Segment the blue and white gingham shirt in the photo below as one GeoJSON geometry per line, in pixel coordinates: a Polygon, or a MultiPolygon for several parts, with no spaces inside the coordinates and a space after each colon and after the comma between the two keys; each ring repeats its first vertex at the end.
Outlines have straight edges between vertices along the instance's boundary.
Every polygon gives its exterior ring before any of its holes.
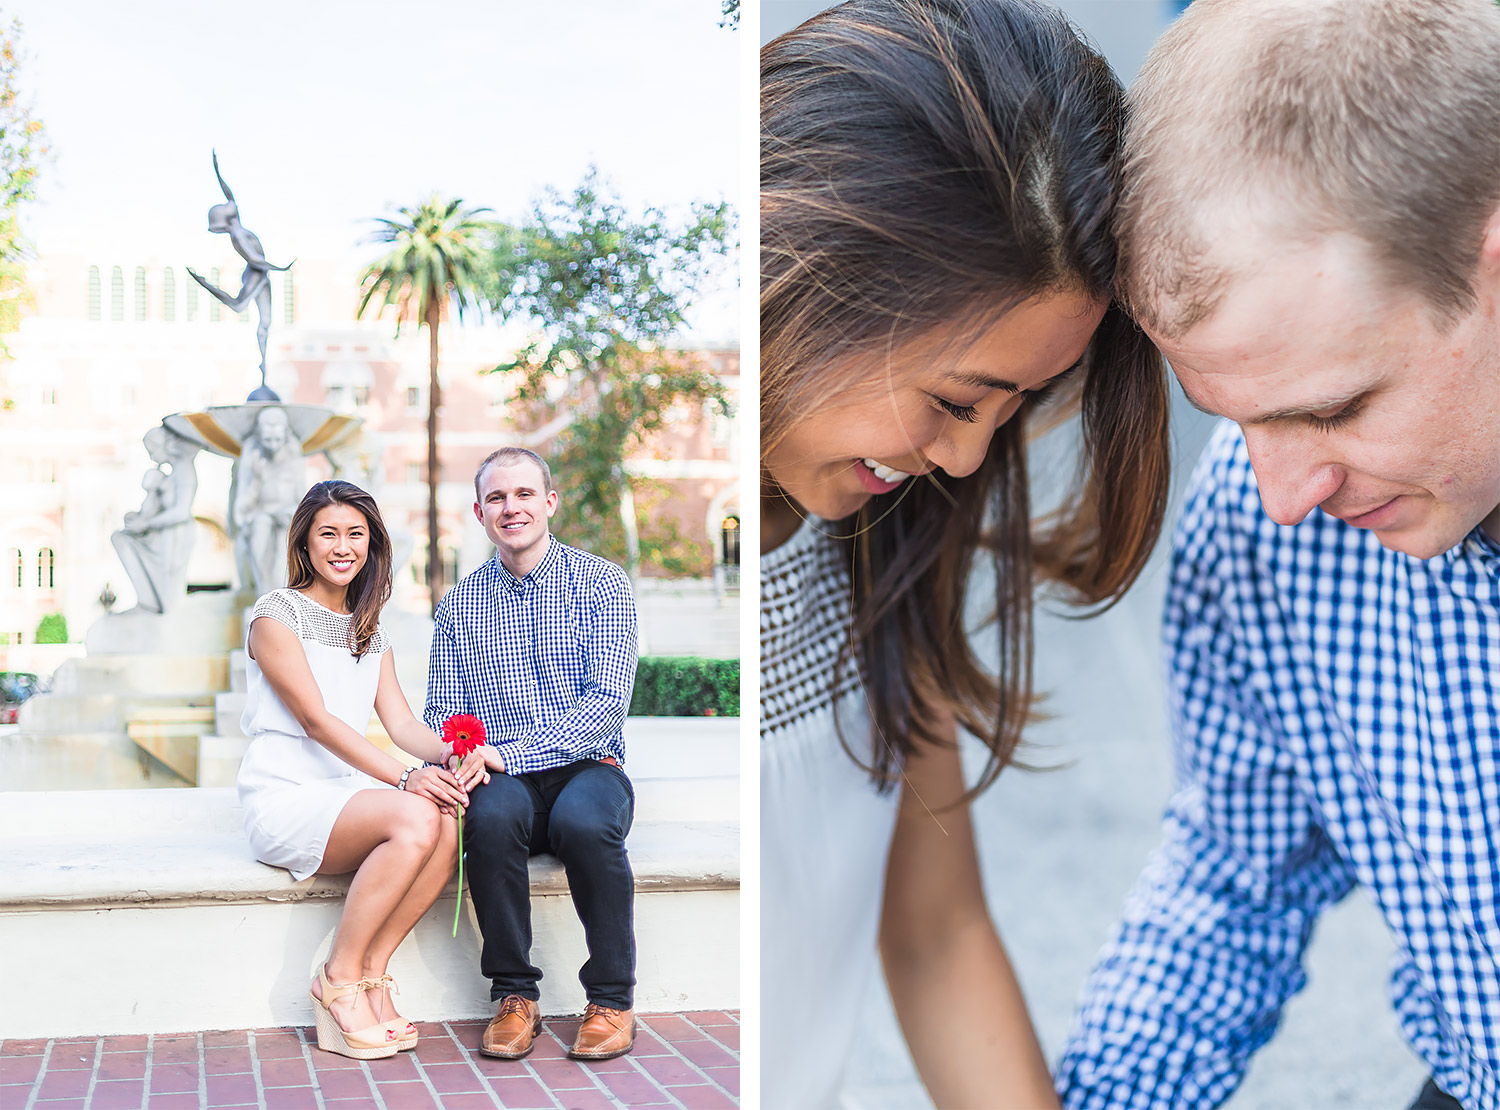
{"type": "Polygon", "coordinates": [[[564,545],[552,537],[541,561],[524,578],[516,579],[495,556],[463,579],[441,600],[435,618],[424,721],[437,732],[453,714],[470,713],[483,720],[487,741],[498,748],[509,774],[519,774],[557,768],[579,760],[611,757],[624,764],[623,724],[630,704],[637,663],[637,615],[629,580],[619,567],[595,555],[564,545]]]}
{"type": "Polygon", "coordinates": [[[1362,884],[1382,912],[1398,946],[1392,972],[1393,1000],[1404,1032],[1439,1084],[1471,1110],[1500,1108],[1500,590],[1500,546],[1478,529],[1451,551],[1426,561],[1386,550],[1374,536],[1315,510],[1297,527],[1281,527],[1265,516],[1239,429],[1227,424],[1216,433],[1196,471],[1176,540],[1165,618],[1178,784],[1164,819],[1164,839],[1127,900],[1123,921],[1096,963],[1057,1075],[1068,1108],[1191,1108],[1217,1105],[1235,1089],[1252,1053],[1274,1034],[1280,1008],[1306,982],[1300,960],[1319,912],[1362,884]]]}

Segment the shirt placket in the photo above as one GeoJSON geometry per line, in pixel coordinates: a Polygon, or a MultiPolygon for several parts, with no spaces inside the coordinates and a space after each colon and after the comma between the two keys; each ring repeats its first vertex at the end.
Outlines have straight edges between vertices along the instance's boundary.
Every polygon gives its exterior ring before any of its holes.
{"type": "Polygon", "coordinates": [[[529,576],[521,581],[526,647],[523,664],[527,695],[527,709],[530,726],[534,730],[542,724],[540,689],[536,665],[536,643],[538,632],[538,583],[529,576]]]}

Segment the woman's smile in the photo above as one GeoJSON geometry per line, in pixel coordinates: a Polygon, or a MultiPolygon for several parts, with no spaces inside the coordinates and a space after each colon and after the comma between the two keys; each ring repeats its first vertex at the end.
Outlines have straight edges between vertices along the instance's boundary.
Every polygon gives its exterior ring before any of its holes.
{"type": "Polygon", "coordinates": [[[851,356],[831,369],[830,399],[800,421],[789,435],[764,453],[764,466],[778,489],[770,507],[786,496],[806,511],[829,520],[846,518],[874,496],[891,493],[913,478],[939,469],[956,478],[972,473],[982,462],[996,429],[1012,417],[1025,399],[1068,371],[1082,356],[1104,312],[1104,305],[1073,291],[1033,297],[1011,309],[984,330],[968,336],[958,327],[934,330],[898,347],[877,365],[867,356],[851,356]]]}

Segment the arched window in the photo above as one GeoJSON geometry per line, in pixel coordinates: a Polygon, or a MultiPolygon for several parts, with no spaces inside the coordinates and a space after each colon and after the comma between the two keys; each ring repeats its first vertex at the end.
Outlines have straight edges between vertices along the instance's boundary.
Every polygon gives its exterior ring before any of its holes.
{"type": "MultiPolygon", "coordinates": [[[[209,312],[209,322],[219,322],[222,317],[221,303],[215,297],[210,297],[209,312]]],[[[220,271],[218,267],[213,267],[210,272],[210,284],[216,287],[220,287],[220,271]]]]}
{"type": "Polygon", "coordinates": [[[111,321],[116,322],[124,322],[124,291],[123,272],[121,266],[113,266],[111,280],[111,321]]]}
{"type": "Polygon", "coordinates": [[[295,323],[296,311],[294,280],[292,271],[287,271],[282,275],[283,289],[283,321],[289,325],[295,323]]]}
{"type": "Polygon", "coordinates": [[[176,308],[176,293],[175,270],[171,267],[167,267],[163,274],[163,321],[168,322],[175,322],[176,308]]]}
{"type": "Polygon", "coordinates": [[[99,266],[90,266],[88,274],[88,321],[97,322],[101,320],[101,278],[99,266]]]}
{"type": "Polygon", "coordinates": [[[199,289],[195,281],[187,281],[184,286],[184,317],[186,322],[195,322],[197,318],[199,289]]]}
{"type": "Polygon", "coordinates": [[[721,562],[728,566],[740,566],[740,520],[738,516],[730,515],[724,518],[721,525],[721,562]]]}
{"type": "Polygon", "coordinates": [[[14,573],[12,577],[15,587],[19,588],[23,586],[24,562],[22,551],[18,548],[10,548],[7,553],[7,557],[14,567],[14,573]]]}
{"type": "Polygon", "coordinates": [[[49,547],[39,549],[37,557],[37,583],[39,588],[50,589],[55,588],[55,555],[53,549],[49,547]]]}
{"type": "Polygon", "coordinates": [[[147,319],[147,292],[146,269],[142,265],[135,268],[134,281],[134,321],[143,322],[147,319]]]}

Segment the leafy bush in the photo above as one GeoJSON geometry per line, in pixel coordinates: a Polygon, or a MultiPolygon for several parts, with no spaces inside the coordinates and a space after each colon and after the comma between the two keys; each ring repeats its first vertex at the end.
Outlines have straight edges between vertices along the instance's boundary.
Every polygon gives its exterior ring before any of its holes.
{"type": "Polygon", "coordinates": [[[642,657],[639,662],[630,714],[638,716],[739,716],[739,660],[692,657],[642,657]]]}
{"type": "Polygon", "coordinates": [[[65,616],[60,613],[51,613],[43,616],[37,628],[34,641],[38,644],[68,643],[68,634],[65,616]]]}

